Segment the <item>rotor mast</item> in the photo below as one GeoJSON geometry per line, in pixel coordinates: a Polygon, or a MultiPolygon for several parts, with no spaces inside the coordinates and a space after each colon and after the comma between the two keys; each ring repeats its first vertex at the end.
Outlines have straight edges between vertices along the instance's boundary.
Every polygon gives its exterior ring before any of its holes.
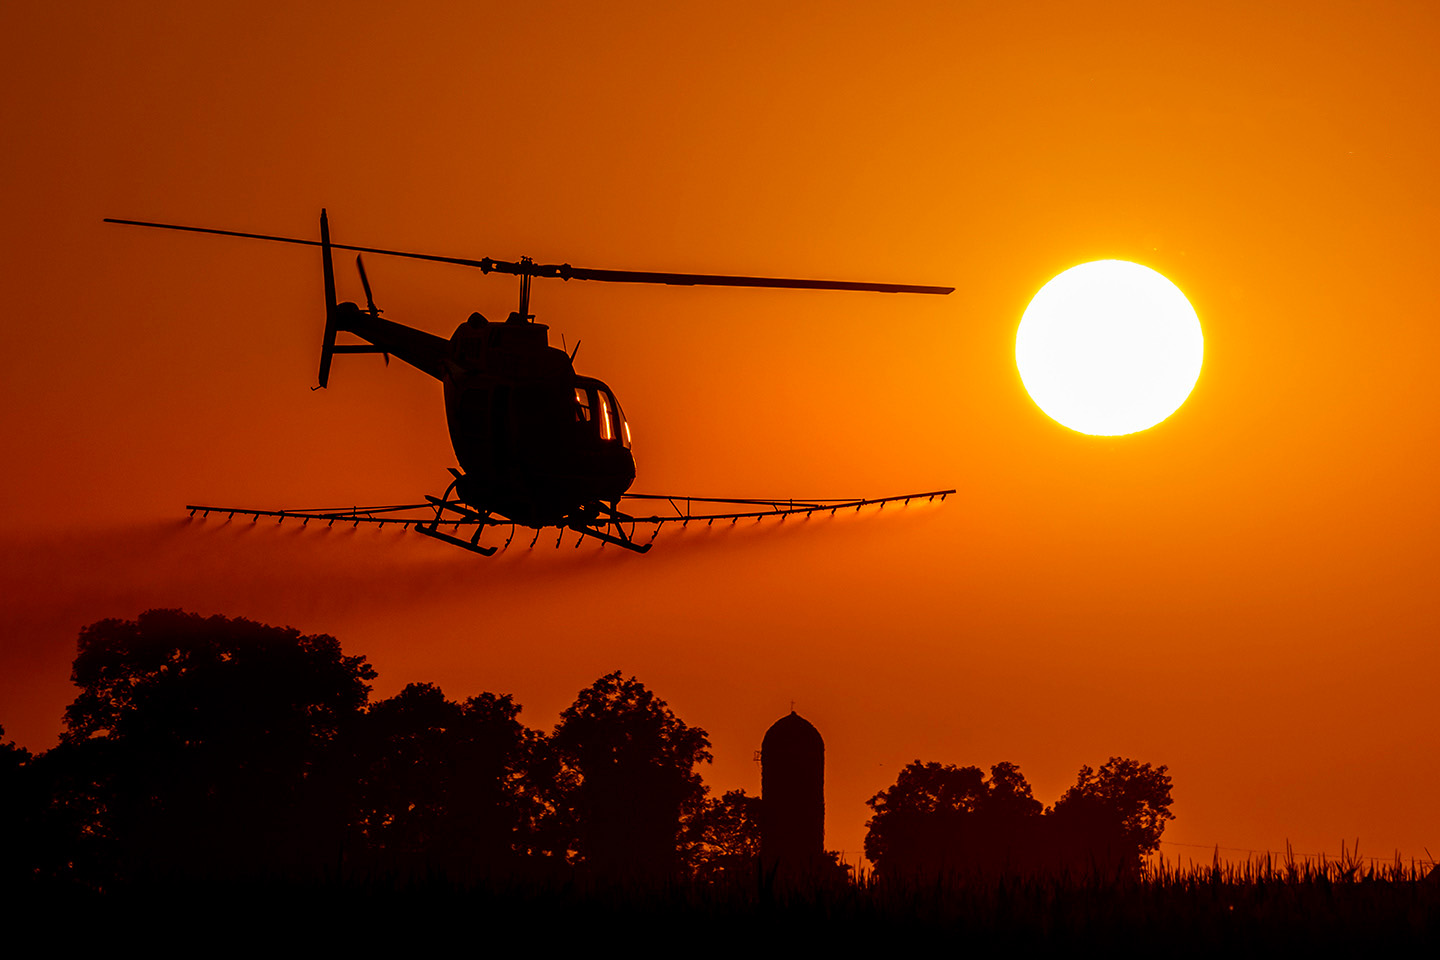
{"type": "MultiPolygon", "coordinates": [[[[531,282],[533,274],[527,271],[521,271],[520,278],[519,310],[516,316],[517,321],[530,322],[534,320],[534,315],[529,312],[531,282]]],[[[519,265],[523,267],[527,265],[533,266],[533,261],[527,257],[522,257],[519,265]]]]}

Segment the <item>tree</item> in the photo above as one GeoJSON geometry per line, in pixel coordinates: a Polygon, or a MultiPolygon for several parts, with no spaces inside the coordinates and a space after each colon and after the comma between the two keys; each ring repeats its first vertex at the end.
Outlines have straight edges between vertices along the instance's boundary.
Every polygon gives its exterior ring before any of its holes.
{"type": "Polygon", "coordinates": [[[1076,782],[1046,814],[1051,827],[1053,849],[1064,865],[1077,870],[1119,871],[1132,874],[1138,872],[1143,857],[1157,850],[1166,821],[1175,817],[1169,812],[1171,780],[1164,765],[1154,768],[1150,764],[1113,756],[1097,771],[1087,766],[1081,767],[1076,782]]]}
{"type": "Polygon", "coordinates": [[[353,802],[354,773],[342,741],[360,718],[374,673],[362,657],[344,657],[335,638],[217,616],[206,618],[176,610],[150,610],[133,621],[107,619],[83,628],[71,678],[81,691],[67,710],[56,776],[71,787],[62,801],[82,834],[97,838],[112,877],[142,872],[227,874],[292,867],[318,869],[338,863],[353,802]]]}
{"type": "Polygon", "coordinates": [[[864,851],[882,877],[931,877],[958,872],[1015,870],[1027,868],[1034,859],[1035,833],[1042,806],[1031,797],[1031,788],[1015,765],[1006,762],[993,766],[988,783],[981,769],[916,761],[902,769],[895,784],[866,801],[874,813],[868,823],[864,851]]]}
{"type": "Polygon", "coordinates": [[[384,855],[386,863],[424,869],[442,867],[449,871],[490,872],[513,867],[517,855],[530,852],[542,808],[539,764],[543,762],[543,736],[522,726],[516,718],[521,708],[508,696],[485,693],[460,703],[447,700],[440,689],[430,684],[411,684],[394,697],[373,704],[366,714],[361,742],[363,764],[361,825],[368,847],[384,855]]]}
{"type": "MultiPolygon", "coordinates": [[[[29,879],[36,867],[40,851],[37,845],[44,805],[35,773],[35,758],[25,749],[12,742],[0,742],[0,890],[4,891],[12,884],[29,879]]],[[[4,738],[4,728],[0,726],[0,741],[4,738]]]]}
{"type": "Polygon", "coordinates": [[[633,677],[624,680],[618,671],[603,677],[578,694],[577,701],[565,710],[550,742],[564,767],[558,811],[571,832],[575,850],[584,865],[602,875],[655,879],[675,876],[679,867],[678,846],[682,817],[695,814],[706,791],[694,766],[712,760],[705,730],[685,725],[665,704],[633,677]]]}
{"type": "Polygon", "coordinates": [[[1000,817],[1026,818],[1040,815],[1043,806],[1033,798],[1032,789],[1016,764],[1001,762],[991,767],[991,777],[982,804],[985,809],[1000,817]]]}
{"type": "Polygon", "coordinates": [[[721,797],[705,799],[694,817],[687,822],[685,847],[687,864],[697,877],[708,880],[736,877],[749,878],[760,854],[761,834],[761,798],[747,795],[745,789],[727,791],[721,797]]]}

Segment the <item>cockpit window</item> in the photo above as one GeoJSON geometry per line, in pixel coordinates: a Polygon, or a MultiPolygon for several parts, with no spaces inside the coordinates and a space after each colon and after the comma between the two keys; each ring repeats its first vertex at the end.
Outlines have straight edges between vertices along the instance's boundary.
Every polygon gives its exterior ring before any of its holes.
{"type": "Polygon", "coordinates": [[[611,442],[618,440],[627,451],[631,446],[631,435],[629,426],[613,393],[603,383],[586,378],[577,378],[580,384],[574,387],[575,409],[574,418],[576,423],[585,425],[583,433],[597,440],[611,442]]]}
{"type": "Polygon", "coordinates": [[[608,397],[613,412],[612,414],[617,426],[615,434],[620,440],[624,448],[628,450],[631,446],[631,437],[629,425],[613,395],[608,397]]]}
{"type": "Polygon", "coordinates": [[[600,409],[600,436],[602,440],[613,440],[617,434],[614,428],[612,411],[613,407],[607,391],[602,390],[598,391],[600,409]]]}
{"type": "Polygon", "coordinates": [[[603,413],[601,431],[602,439],[619,439],[626,450],[631,448],[630,428],[618,403],[608,389],[602,388],[597,391],[603,413]]]}

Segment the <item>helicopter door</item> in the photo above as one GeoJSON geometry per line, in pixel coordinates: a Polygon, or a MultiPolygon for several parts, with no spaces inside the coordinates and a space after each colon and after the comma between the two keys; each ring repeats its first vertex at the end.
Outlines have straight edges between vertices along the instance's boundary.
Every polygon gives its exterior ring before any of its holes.
{"type": "Polygon", "coordinates": [[[575,417],[577,423],[589,425],[593,422],[594,405],[591,399],[591,392],[582,387],[575,387],[574,392],[576,403],[576,410],[575,417]]]}
{"type": "Polygon", "coordinates": [[[611,440],[615,435],[615,428],[609,412],[611,408],[602,391],[598,391],[592,387],[576,386],[574,390],[576,402],[575,418],[582,434],[590,439],[611,440]]]}

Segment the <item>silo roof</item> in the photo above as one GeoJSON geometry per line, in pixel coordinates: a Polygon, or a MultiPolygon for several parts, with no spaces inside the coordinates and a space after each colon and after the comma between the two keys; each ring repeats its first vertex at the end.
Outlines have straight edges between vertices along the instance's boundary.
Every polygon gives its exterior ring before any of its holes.
{"type": "Polygon", "coordinates": [[[767,731],[762,742],[762,753],[776,747],[781,749],[801,747],[824,749],[823,738],[813,724],[803,718],[792,710],[790,714],[777,720],[767,731]]]}

